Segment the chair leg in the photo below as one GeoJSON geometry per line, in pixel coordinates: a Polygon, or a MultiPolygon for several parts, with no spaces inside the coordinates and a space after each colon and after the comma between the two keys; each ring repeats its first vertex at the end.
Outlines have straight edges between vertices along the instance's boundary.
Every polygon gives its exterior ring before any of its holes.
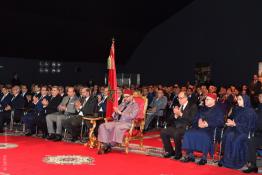
{"type": "Polygon", "coordinates": [[[141,136],[140,139],[140,148],[142,151],[143,147],[143,136],[141,136]]]}
{"type": "Polygon", "coordinates": [[[159,124],[160,120],[159,122],[160,117],[158,115],[157,117],[156,128],[159,128],[159,124]]]}
{"type": "Polygon", "coordinates": [[[26,127],[24,123],[23,124],[23,133],[25,133],[26,129],[26,127]]]}
{"type": "Polygon", "coordinates": [[[65,129],[64,132],[64,138],[66,141],[67,135],[67,129],[65,129]]]}
{"type": "Polygon", "coordinates": [[[82,142],[83,138],[83,134],[84,124],[84,120],[82,118],[81,126],[80,139],[82,142]]]}
{"type": "Polygon", "coordinates": [[[11,111],[11,115],[10,119],[11,117],[10,122],[10,131],[14,130],[13,129],[14,121],[14,111],[11,111]]]}
{"type": "Polygon", "coordinates": [[[38,133],[38,127],[36,125],[35,130],[35,134],[37,137],[38,133]]]}
{"type": "Polygon", "coordinates": [[[98,141],[97,145],[98,151],[100,149],[102,144],[100,144],[102,143],[98,141]]]}
{"type": "Polygon", "coordinates": [[[219,153],[219,158],[218,156],[220,162],[221,159],[222,151],[222,145],[223,141],[222,138],[223,140],[223,135],[224,129],[221,130],[220,140],[220,144],[219,142],[220,146],[219,153]]]}
{"type": "Polygon", "coordinates": [[[127,155],[129,151],[129,149],[128,151],[129,143],[129,137],[125,137],[125,151],[127,155]]]}

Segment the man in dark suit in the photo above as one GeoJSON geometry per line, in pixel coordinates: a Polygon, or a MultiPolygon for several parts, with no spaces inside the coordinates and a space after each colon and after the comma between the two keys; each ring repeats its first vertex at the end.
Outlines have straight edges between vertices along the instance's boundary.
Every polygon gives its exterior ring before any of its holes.
{"type": "Polygon", "coordinates": [[[8,103],[4,109],[2,109],[6,112],[1,113],[0,116],[0,131],[3,132],[3,126],[5,122],[9,122],[11,119],[11,113],[13,113],[13,118],[15,122],[16,122],[20,121],[23,114],[23,111],[25,106],[25,102],[24,98],[20,95],[20,87],[18,86],[13,86],[12,88],[12,92],[13,96],[9,104],[8,103]]]}
{"type": "Polygon", "coordinates": [[[258,99],[259,97],[259,102],[257,110],[256,110],[258,118],[257,117],[256,125],[256,129],[254,135],[254,137],[251,137],[248,141],[248,168],[242,171],[245,173],[258,173],[258,169],[256,161],[257,157],[256,155],[257,149],[262,147],[262,91],[260,91],[259,94],[258,99]]]}
{"type": "Polygon", "coordinates": [[[62,121],[62,126],[66,129],[71,133],[72,137],[71,141],[73,142],[76,141],[78,136],[79,136],[81,129],[82,117],[88,115],[94,116],[92,115],[94,115],[97,104],[97,101],[95,97],[94,96],[90,96],[91,93],[89,88],[85,87],[81,89],[81,95],[82,97],[79,102],[78,100],[75,104],[75,109],[76,107],[78,113],[79,114],[70,116],[71,117],[67,119],[62,121]]]}
{"type": "Polygon", "coordinates": [[[31,100],[27,97],[29,96],[33,97],[32,96],[28,91],[28,89],[27,85],[23,84],[19,87],[21,87],[21,95],[25,100],[25,108],[30,108],[31,103],[30,105],[31,102],[32,104],[32,98],[31,100]]]}
{"type": "Polygon", "coordinates": [[[47,133],[46,115],[49,114],[59,111],[58,110],[57,108],[60,103],[62,99],[63,98],[59,95],[59,91],[58,86],[53,86],[51,92],[51,97],[49,98],[43,98],[42,102],[43,108],[42,112],[36,117],[35,121],[37,128],[43,132],[43,137],[46,137],[48,132],[47,133]]]}
{"type": "Polygon", "coordinates": [[[108,93],[108,88],[106,88],[108,87],[104,88],[103,94],[101,94],[97,95],[98,102],[97,107],[97,111],[99,116],[104,117],[105,117],[106,112],[106,108],[108,93]]]}
{"type": "MultiPolygon", "coordinates": [[[[2,93],[0,97],[0,121],[4,119],[3,118],[10,116],[10,111],[5,111],[5,108],[8,107],[6,106],[10,104],[12,97],[12,96],[9,92],[7,88],[8,87],[3,86],[5,87],[2,87],[2,93]]],[[[4,132],[3,131],[3,128],[0,128],[0,133],[4,132]]]]}
{"type": "Polygon", "coordinates": [[[28,131],[26,134],[26,136],[31,136],[36,130],[36,122],[40,116],[42,113],[43,115],[43,105],[42,103],[43,99],[49,100],[48,92],[47,90],[47,86],[42,86],[41,89],[41,95],[40,99],[38,96],[33,96],[33,98],[32,102],[28,105],[27,109],[27,113],[23,116],[22,120],[25,125],[25,127],[28,131]]]}
{"type": "Polygon", "coordinates": [[[182,157],[181,146],[181,141],[187,127],[191,125],[194,117],[198,110],[197,105],[188,101],[188,98],[186,93],[182,91],[178,94],[178,98],[180,106],[180,107],[176,106],[174,107],[173,112],[173,122],[172,126],[165,128],[167,129],[162,129],[160,134],[164,147],[166,153],[162,157],[168,158],[172,156],[174,156],[174,158],[178,160],[182,157]],[[173,138],[176,146],[174,152],[170,139],[173,138]]]}
{"type": "Polygon", "coordinates": [[[12,97],[12,96],[9,92],[7,88],[8,87],[3,86],[5,87],[2,87],[2,94],[0,96],[0,112],[4,112],[5,107],[9,104],[10,104],[12,97]]]}

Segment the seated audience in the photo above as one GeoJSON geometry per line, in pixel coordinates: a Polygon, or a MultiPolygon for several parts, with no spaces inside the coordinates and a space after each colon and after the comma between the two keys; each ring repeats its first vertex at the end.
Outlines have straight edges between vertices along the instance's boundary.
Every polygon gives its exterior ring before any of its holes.
{"type": "Polygon", "coordinates": [[[256,111],[258,116],[256,123],[256,129],[253,137],[252,135],[251,137],[248,141],[247,160],[248,164],[248,168],[242,171],[245,173],[250,173],[255,172],[253,173],[258,173],[258,169],[256,161],[256,155],[257,149],[262,148],[262,91],[260,91],[259,94],[259,102],[258,107],[256,111]]]}

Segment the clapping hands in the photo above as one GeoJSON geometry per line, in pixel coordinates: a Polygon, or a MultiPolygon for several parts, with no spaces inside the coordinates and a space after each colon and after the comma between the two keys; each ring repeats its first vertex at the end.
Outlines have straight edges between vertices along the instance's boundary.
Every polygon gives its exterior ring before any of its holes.
{"type": "Polygon", "coordinates": [[[208,123],[201,118],[198,120],[198,127],[200,128],[204,128],[208,127],[208,123]]]}
{"type": "Polygon", "coordinates": [[[236,126],[236,124],[234,120],[228,119],[227,120],[226,125],[230,127],[236,126]]]}

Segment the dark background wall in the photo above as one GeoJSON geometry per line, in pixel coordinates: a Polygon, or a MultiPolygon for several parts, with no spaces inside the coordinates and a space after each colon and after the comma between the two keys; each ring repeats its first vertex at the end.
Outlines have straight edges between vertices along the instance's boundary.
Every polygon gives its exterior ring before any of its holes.
{"type": "MultiPolygon", "coordinates": [[[[257,57],[262,56],[262,25],[261,21],[262,17],[262,0],[211,0],[195,0],[194,2],[149,32],[133,54],[130,60],[124,65],[117,65],[117,71],[127,73],[141,73],[141,84],[154,84],[159,83],[163,84],[184,83],[188,80],[194,81],[194,67],[197,62],[207,62],[211,64],[212,68],[212,81],[219,85],[223,84],[227,85],[232,84],[249,83],[252,76],[258,69],[257,62],[262,60],[258,60],[257,57]]],[[[103,84],[106,71],[106,57],[104,64],[83,62],[67,62],[62,64],[62,74],[39,74],[39,60],[34,60],[15,58],[0,58],[0,64],[6,67],[0,70],[0,80],[5,82],[10,80],[13,72],[17,72],[22,81],[26,83],[37,82],[42,81],[54,84],[59,84],[63,81],[65,84],[80,83],[87,83],[91,78],[96,83],[103,84]],[[81,71],[75,71],[79,67],[81,71]]],[[[116,47],[116,53],[120,51],[116,47]]],[[[122,59],[118,57],[115,59],[122,59]]]]}
{"type": "Polygon", "coordinates": [[[253,73],[257,73],[258,68],[257,63],[257,56],[262,56],[262,25],[261,21],[262,15],[262,1],[256,0],[249,1],[247,0],[196,0],[190,5],[151,31],[133,54],[132,58],[127,66],[128,70],[143,72],[142,76],[142,81],[147,84],[152,83],[166,83],[168,84],[177,82],[184,83],[188,80],[194,81],[193,69],[196,62],[210,62],[212,67],[212,80],[218,84],[244,83],[249,82],[253,73]]]}
{"type": "MultiPolygon", "coordinates": [[[[76,83],[88,84],[90,79],[97,84],[104,85],[104,78],[107,71],[106,66],[106,58],[105,60],[105,64],[94,63],[82,62],[67,62],[59,61],[62,63],[61,72],[60,74],[54,73],[39,73],[39,60],[30,59],[14,58],[10,58],[0,57],[0,65],[4,66],[4,68],[0,68],[0,82],[6,83],[10,83],[13,73],[17,73],[21,81],[22,82],[27,84],[34,83],[43,83],[63,85],[70,84],[78,84],[76,83]]],[[[118,66],[120,72],[122,66],[118,66]]]]}

